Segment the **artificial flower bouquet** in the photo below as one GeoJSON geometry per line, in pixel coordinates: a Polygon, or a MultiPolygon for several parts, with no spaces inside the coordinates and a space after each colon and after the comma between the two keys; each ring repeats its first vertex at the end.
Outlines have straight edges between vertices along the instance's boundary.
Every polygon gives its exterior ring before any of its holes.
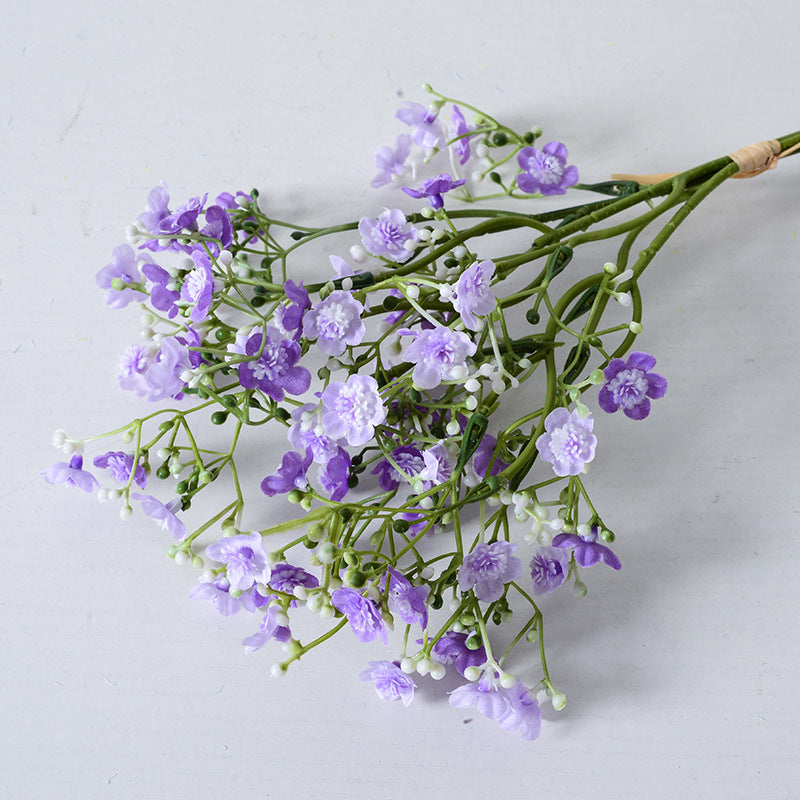
{"type": "Polygon", "coordinates": [[[541,732],[540,701],[562,710],[567,700],[547,668],[539,596],[568,588],[585,595],[584,573],[592,568],[620,570],[612,531],[591,497],[586,472],[601,447],[593,431],[593,413],[622,413],[634,424],[645,419],[668,388],[653,356],[634,347],[643,327],[639,278],[668,238],[700,201],[730,176],[761,171],[800,144],[800,133],[651,182],[636,177],[584,184],[561,141],[545,141],[539,126],[517,133],[485,112],[425,88],[433,97],[429,106],[406,102],[396,115],[403,128],[393,144],[377,151],[373,187],[397,186],[396,207],[382,208],[377,198],[360,220],[322,228],[282,220],[254,191],[196,197],[174,208],[164,184],[150,191],[147,206],[95,279],[112,310],[136,304],[143,312],[142,338],[122,353],[118,383],[152,405],[146,413],[108,434],[77,441],[58,431],[53,442],[70,457],[44,471],[47,482],[73,485],[120,504],[120,516],[148,515],[173,537],[169,557],[200,571],[193,594],[224,615],[253,614],[253,633],[242,642],[247,653],[268,646],[280,654],[271,671],[278,675],[337,633],[386,644],[386,659],[365,663],[362,675],[383,699],[411,703],[418,682],[456,674],[461,684],[448,693],[450,706],[476,709],[529,740],[541,732]],[[265,424],[278,431],[284,452],[241,459],[241,444],[263,440],[265,424]],[[219,510],[209,518],[193,518],[192,501],[210,490],[219,510]],[[318,615],[322,633],[309,641],[296,633],[302,612],[318,615]],[[580,197],[558,210],[536,211],[536,199],[569,193],[580,197]],[[294,503],[298,514],[274,524],[268,503],[294,503]],[[600,242],[610,247],[605,261],[582,255],[581,245],[600,242]],[[85,464],[83,446],[121,438],[85,464]],[[245,490],[259,484],[263,502],[245,504],[245,490]],[[532,648],[538,678],[530,681],[532,648]]]}

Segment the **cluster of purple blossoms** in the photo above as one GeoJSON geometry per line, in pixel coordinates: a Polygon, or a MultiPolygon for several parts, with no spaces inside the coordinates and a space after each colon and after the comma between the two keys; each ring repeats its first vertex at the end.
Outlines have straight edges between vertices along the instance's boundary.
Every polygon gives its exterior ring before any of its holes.
{"type": "Polygon", "coordinates": [[[419,624],[423,630],[427,627],[428,617],[426,599],[429,592],[429,586],[415,586],[399,572],[390,568],[383,577],[379,585],[381,592],[387,592],[389,611],[398,616],[407,624],[419,624]]]}
{"type": "Polygon", "coordinates": [[[496,300],[491,289],[491,282],[495,272],[496,266],[490,259],[482,262],[473,264],[462,273],[455,285],[452,300],[453,306],[460,316],[466,328],[473,331],[479,331],[483,323],[475,316],[490,314],[496,306],[496,300]]]}
{"type": "Polygon", "coordinates": [[[490,544],[479,543],[470,554],[465,556],[458,572],[458,583],[461,591],[465,592],[473,589],[478,601],[493,602],[501,597],[505,589],[505,585],[516,579],[522,574],[523,566],[520,560],[512,555],[518,545],[504,541],[497,541],[490,544]]]}
{"type": "Polygon", "coordinates": [[[571,412],[562,406],[550,412],[545,420],[545,431],[536,441],[537,450],[545,461],[552,463],[555,474],[560,477],[578,475],[583,471],[586,464],[593,461],[597,439],[592,433],[593,421],[591,415],[582,419],[576,410],[571,412]]]}
{"type": "Polygon", "coordinates": [[[338,356],[343,354],[347,346],[358,345],[364,337],[366,329],[361,317],[365,307],[348,291],[336,290],[305,314],[303,321],[303,333],[305,337],[312,340],[316,339],[319,349],[327,356],[338,356]]]}
{"type": "Polygon", "coordinates": [[[578,171],[576,167],[566,165],[568,153],[564,144],[557,142],[550,142],[540,150],[533,147],[522,148],[517,157],[521,171],[517,177],[517,184],[521,191],[530,194],[540,193],[546,196],[560,195],[565,194],[566,189],[578,183],[578,171]]]}
{"type": "Polygon", "coordinates": [[[365,217],[360,220],[358,229],[365,247],[367,251],[376,256],[382,256],[391,261],[402,264],[412,256],[419,237],[418,229],[408,222],[403,212],[398,209],[386,209],[376,218],[365,217]]]}
{"type": "Polygon", "coordinates": [[[289,595],[293,594],[296,587],[300,586],[306,588],[314,588],[319,586],[319,582],[316,577],[302,568],[286,563],[277,563],[272,568],[271,575],[269,581],[269,586],[275,590],[289,595]]]}
{"type": "Polygon", "coordinates": [[[526,687],[518,681],[510,688],[505,688],[484,674],[478,683],[469,683],[459,687],[450,693],[450,705],[457,708],[467,708],[476,707],[479,712],[488,718],[496,720],[504,730],[519,730],[524,740],[532,740],[537,738],[541,729],[541,712],[536,699],[531,697],[526,687]]]}
{"type": "Polygon", "coordinates": [[[400,701],[407,707],[413,700],[416,685],[409,675],[404,673],[397,662],[381,661],[370,661],[367,668],[358,675],[364,681],[373,681],[376,692],[384,701],[400,701]]]}
{"type": "Polygon", "coordinates": [[[331,602],[333,606],[346,616],[355,635],[361,642],[366,643],[378,638],[385,644],[388,644],[388,634],[379,608],[374,601],[354,589],[348,588],[341,588],[331,593],[331,602]]]}
{"type": "Polygon", "coordinates": [[[604,371],[606,382],[599,392],[598,403],[603,410],[612,414],[621,408],[626,416],[635,420],[642,420],[650,414],[651,400],[663,397],[667,388],[667,381],[661,376],[650,371],[656,365],[656,358],[644,352],[631,352],[625,362],[621,359],[612,359],[604,371]]]}
{"type": "Polygon", "coordinates": [[[232,588],[244,591],[250,589],[257,583],[268,584],[271,576],[271,571],[267,554],[264,549],[261,534],[255,531],[248,535],[239,535],[219,540],[206,548],[206,555],[213,560],[226,564],[226,576],[232,588]]]}
{"type": "Polygon", "coordinates": [[[415,338],[406,346],[403,356],[405,361],[415,364],[412,374],[413,381],[418,388],[426,390],[434,389],[446,380],[463,380],[467,374],[466,359],[476,352],[476,345],[465,333],[441,326],[416,332],[406,329],[398,332],[403,335],[409,335],[415,338]]]}

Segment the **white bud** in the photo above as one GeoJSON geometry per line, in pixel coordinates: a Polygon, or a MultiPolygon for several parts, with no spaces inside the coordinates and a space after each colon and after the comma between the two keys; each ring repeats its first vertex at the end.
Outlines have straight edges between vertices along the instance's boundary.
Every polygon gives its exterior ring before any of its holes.
{"type": "Polygon", "coordinates": [[[420,577],[424,580],[429,580],[434,576],[435,572],[432,566],[428,565],[422,569],[420,573],[420,577]]]}
{"type": "Polygon", "coordinates": [[[275,615],[274,619],[277,624],[282,627],[288,627],[290,623],[288,616],[283,612],[279,612],[275,615]]]}
{"type": "Polygon", "coordinates": [[[476,157],[481,158],[486,158],[488,154],[488,148],[486,144],[480,141],[475,148],[475,153],[476,157]]]}
{"type": "Polygon", "coordinates": [[[518,361],[518,365],[520,369],[525,370],[529,369],[532,365],[532,362],[528,358],[524,357],[518,361]]]}
{"type": "Polygon", "coordinates": [[[189,561],[189,557],[185,550],[179,550],[175,555],[174,560],[176,564],[180,565],[184,565],[189,561]]]}
{"type": "Polygon", "coordinates": [[[277,663],[272,665],[270,669],[270,673],[272,677],[282,677],[286,674],[287,668],[282,664],[277,663]]]}
{"type": "Polygon", "coordinates": [[[324,619],[331,619],[334,615],[334,610],[332,606],[326,604],[320,611],[320,617],[324,619]]]}
{"type": "Polygon", "coordinates": [[[222,250],[217,258],[217,261],[227,267],[231,264],[233,260],[233,256],[231,252],[226,250],[222,250]]]}
{"type": "Polygon", "coordinates": [[[468,393],[473,394],[479,391],[480,387],[480,382],[475,378],[469,378],[464,384],[465,389],[468,393]]]}
{"type": "Polygon", "coordinates": [[[455,420],[451,420],[446,426],[446,431],[449,436],[455,436],[461,432],[460,424],[455,420]]]}
{"type": "Polygon", "coordinates": [[[474,411],[478,406],[477,399],[471,395],[465,399],[464,404],[465,408],[469,411],[474,411]]]}
{"type": "Polygon", "coordinates": [[[446,670],[445,666],[439,663],[433,663],[430,669],[429,673],[431,677],[435,680],[440,680],[446,676],[446,670]]]}
{"type": "Polygon", "coordinates": [[[417,665],[417,673],[422,676],[427,675],[433,665],[432,661],[426,658],[421,658],[417,665]]]}
{"type": "Polygon", "coordinates": [[[408,657],[404,657],[400,663],[400,668],[403,673],[410,675],[415,673],[416,669],[416,664],[413,659],[408,657]]]}
{"type": "Polygon", "coordinates": [[[417,247],[417,242],[412,239],[408,239],[404,242],[403,247],[407,252],[413,252],[417,247]]]}
{"type": "Polygon", "coordinates": [[[555,691],[553,691],[551,699],[554,710],[559,711],[563,710],[565,708],[567,700],[565,694],[555,691]]]}
{"type": "Polygon", "coordinates": [[[307,588],[301,585],[299,585],[294,587],[293,592],[293,596],[300,600],[305,600],[308,596],[308,592],[307,588]]]}
{"type": "Polygon", "coordinates": [[[458,245],[453,249],[452,253],[453,257],[459,260],[463,259],[467,256],[467,252],[466,248],[462,245],[458,245]]]}
{"type": "Polygon", "coordinates": [[[66,442],[67,438],[66,434],[63,430],[59,429],[54,432],[52,442],[53,446],[57,448],[62,448],[66,442]]]}
{"type": "Polygon", "coordinates": [[[512,688],[516,684],[517,680],[515,676],[505,672],[501,674],[499,679],[501,687],[508,689],[512,688]]]}
{"type": "Polygon", "coordinates": [[[468,680],[473,682],[479,680],[481,673],[481,669],[475,666],[470,666],[465,669],[464,673],[464,677],[468,680]]]}
{"type": "Polygon", "coordinates": [[[621,306],[625,307],[629,307],[632,303],[632,299],[630,293],[627,292],[623,293],[616,293],[613,295],[616,300],[621,306]]]}
{"type": "Polygon", "coordinates": [[[132,515],[132,508],[128,505],[124,505],[120,510],[120,516],[121,520],[126,521],[130,519],[132,515]]]}
{"type": "Polygon", "coordinates": [[[208,568],[203,571],[201,578],[203,583],[210,583],[215,581],[216,573],[212,569],[208,568]]]}
{"type": "Polygon", "coordinates": [[[109,490],[101,488],[97,491],[97,498],[100,503],[105,502],[109,500],[109,490]]]}
{"type": "Polygon", "coordinates": [[[342,279],[342,289],[346,291],[350,291],[353,286],[353,281],[351,277],[348,276],[342,279]]]}
{"type": "Polygon", "coordinates": [[[628,326],[631,333],[637,335],[641,334],[643,329],[642,325],[639,322],[633,321],[628,326]]]}
{"type": "Polygon", "coordinates": [[[406,293],[407,297],[413,300],[417,300],[419,296],[419,287],[415,285],[411,284],[406,287],[406,293]]]}
{"type": "Polygon", "coordinates": [[[589,525],[585,523],[581,523],[576,526],[575,532],[581,537],[584,538],[590,534],[591,529],[589,525]]]}
{"type": "Polygon", "coordinates": [[[429,496],[425,496],[418,503],[419,507],[425,510],[430,510],[433,506],[433,499],[429,496]]]}
{"type": "Polygon", "coordinates": [[[363,263],[367,261],[368,256],[364,249],[359,245],[352,245],[349,250],[351,259],[357,263],[363,263]]]}

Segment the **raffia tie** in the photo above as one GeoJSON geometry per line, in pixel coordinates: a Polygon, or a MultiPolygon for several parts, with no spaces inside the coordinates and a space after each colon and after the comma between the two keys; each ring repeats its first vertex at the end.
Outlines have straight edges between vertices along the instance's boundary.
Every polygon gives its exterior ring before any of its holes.
{"type": "MultiPolygon", "coordinates": [[[[731,177],[736,178],[751,178],[776,167],[779,160],[800,148],[800,142],[782,152],[780,144],[777,140],[768,140],[747,146],[729,154],[730,158],[739,166],[739,171],[731,177]]],[[[643,185],[651,185],[673,177],[680,173],[666,173],[662,174],[637,175],[633,174],[612,174],[612,180],[631,180],[643,185]]]]}

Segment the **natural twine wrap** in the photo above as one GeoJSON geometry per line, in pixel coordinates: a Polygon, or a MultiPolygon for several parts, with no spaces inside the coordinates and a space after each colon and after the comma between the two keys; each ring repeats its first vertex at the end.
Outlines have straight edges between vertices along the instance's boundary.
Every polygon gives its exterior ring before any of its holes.
{"type": "MultiPolygon", "coordinates": [[[[800,142],[782,152],[780,143],[773,139],[749,145],[729,154],[730,158],[739,166],[739,171],[731,177],[736,178],[751,178],[776,167],[779,159],[799,149],[800,149],[800,142]]],[[[624,174],[612,174],[612,180],[626,180],[635,181],[642,185],[651,185],[673,177],[679,173],[650,174],[646,175],[624,174]]]]}

